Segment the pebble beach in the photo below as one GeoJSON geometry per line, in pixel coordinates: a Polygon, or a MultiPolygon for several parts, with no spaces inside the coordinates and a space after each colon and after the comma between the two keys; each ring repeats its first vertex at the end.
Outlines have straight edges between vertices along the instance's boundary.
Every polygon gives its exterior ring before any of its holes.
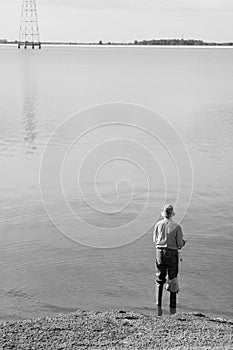
{"type": "Polygon", "coordinates": [[[0,323],[0,349],[16,349],[20,350],[47,349],[163,349],[233,349],[233,321],[220,318],[212,318],[200,313],[178,313],[170,316],[162,317],[121,310],[115,310],[106,312],[96,311],[78,311],[71,313],[20,321],[9,321],[0,323]]]}

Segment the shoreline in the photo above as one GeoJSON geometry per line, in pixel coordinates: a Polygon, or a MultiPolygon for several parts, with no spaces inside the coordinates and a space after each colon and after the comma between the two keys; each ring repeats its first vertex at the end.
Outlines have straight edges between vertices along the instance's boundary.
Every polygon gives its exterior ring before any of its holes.
{"type": "MultiPolygon", "coordinates": [[[[95,44],[65,44],[53,43],[55,44],[42,43],[42,44],[41,48],[46,47],[46,48],[51,47],[62,47],[83,48],[98,48],[102,49],[107,48],[139,48],[149,48],[147,49],[155,48],[176,49],[229,49],[233,49],[233,45],[200,45],[140,45],[118,44],[105,44],[101,45],[95,44]]],[[[15,47],[18,51],[17,44],[13,43],[12,43],[0,43],[0,47],[15,47]]],[[[36,46],[35,51],[39,50],[36,46]]],[[[31,50],[30,46],[27,50],[31,50]]],[[[22,47],[21,50],[25,50],[22,47]]]]}
{"type": "Polygon", "coordinates": [[[7,349],[85,349],[181,349],[189,349],[195,347],[199,349],[232,349],[233,345],[233,320],[229,320],[221,318],[212,318],[201,313],[186,313],[180,312],[170,316],[163,317],[152,315],[147,315],[137,312],[121,310],[104,311],[84,311],[78,310],[75,312],[20,321],[14,321],[0,322],[0,349],[7,349]]]}

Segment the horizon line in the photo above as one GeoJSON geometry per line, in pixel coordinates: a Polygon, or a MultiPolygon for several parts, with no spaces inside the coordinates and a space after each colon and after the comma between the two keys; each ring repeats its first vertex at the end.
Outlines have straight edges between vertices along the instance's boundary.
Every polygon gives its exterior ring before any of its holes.
{"type": "MultiPolygon", "coordinates": [[[[132,41],[112,41],[108,40],[104,41],[105,40],[89,41],[71,41],[49,40],[43,40],[45,41],[40,40],[40,44],[55,44],[78,45],[132,45],[136,46],[145,45],[185,45],[190,46],[199,44],[200,46],[209,45],[209,46],[214,45],[229,45],[229,46],[233,45],[233,41],[205,41],[202,39],[186,38],[188,39],[180,38],[161,38],[157,39],[153,38],[154,39],[135,39],[132,41]]],[[[12,40],[4,38],[0,38],[0,44],[11,44],[24,43],[24,41],[19,41],[18,39],[12,40]]],[[[28,40],[27,42],[31,43],[28,40]]]]}

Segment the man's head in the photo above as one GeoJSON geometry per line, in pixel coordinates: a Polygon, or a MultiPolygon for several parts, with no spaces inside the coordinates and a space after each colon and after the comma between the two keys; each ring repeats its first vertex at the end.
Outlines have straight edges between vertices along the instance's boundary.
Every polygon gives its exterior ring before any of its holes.
{"type": "Polygon", "coordinates": [[[166,205],[165,205],[162,213],[161,214],[163,217],[168,219],[175,215],[175,213],[172,205],[170,204],[166,205]]]}

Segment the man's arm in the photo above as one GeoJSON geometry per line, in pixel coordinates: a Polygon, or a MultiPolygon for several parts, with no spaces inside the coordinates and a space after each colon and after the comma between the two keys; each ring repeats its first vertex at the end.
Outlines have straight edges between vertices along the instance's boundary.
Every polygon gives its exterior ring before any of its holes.
{"type": "Polygon", "coordinates": [[[153,234],[153,242],[156,243],[157,235],[157,224],[155,224],[153,234]]]}
{"type": "Polygon", "coordinates": [[[183,238],[183,234],[182,229],[180,225],[178,225],[176,235],[176,241],[178,249],[181,249],[185,244],[185,240],[183,238]]]}

